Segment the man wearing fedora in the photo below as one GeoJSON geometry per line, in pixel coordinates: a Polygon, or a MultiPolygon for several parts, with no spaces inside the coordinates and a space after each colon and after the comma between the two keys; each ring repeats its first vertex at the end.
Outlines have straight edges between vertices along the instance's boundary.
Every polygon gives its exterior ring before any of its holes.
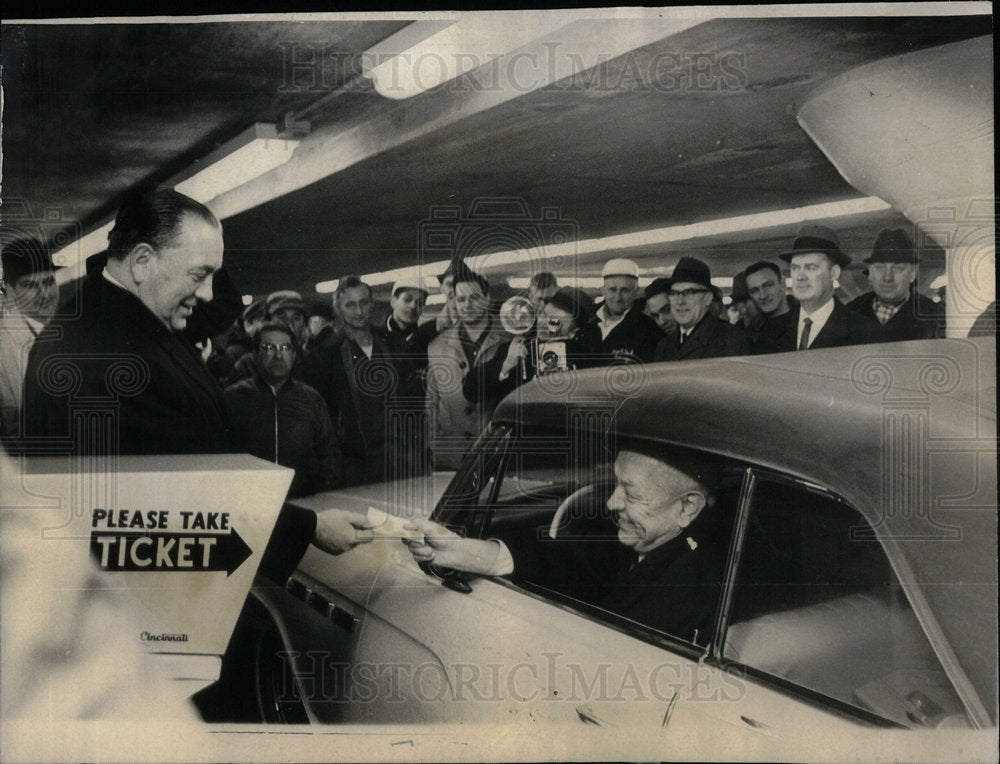
{"type": "Polygon", "coordinates": [[[871,255],[864,260],[868,267],[868,278],[873,290],[858,297],[847,306],[878,321],[877,339],[881,341],[901,341],[944,336],[944,314],[940,305],[914,291],[918,259],[912,240],[902,228],[880,230],[874,243],[871,255]]]}
{"type": "Polygon", "coordinates": [[[613,258],[606,263],[602,270],[603,283],[601,289],[604,300],[596,315],[597,325],[601,332],[600,351],[615,360],[651,362],[657,344],[662,337],[662,332],[654,321],[644,313],[642,307],[637,301],[639,294],[638,282],[639,270],[636,262],[623,258],[613,258]]]}
{"type": "Polygon", "coordinates": [[[791,251],[781,254],[780,258],[789,263],[793,295],[799,303],[798,307],[765,324],[756,351],[762,353],[824,348],[876,342],[877,324],[874,318],[870,318],[848,308],[834,296],[834,282],[839,278],[841,270],[852,261],[841,249],[836,233],[824,226],[808,225],[800,229],[791,251]]]}
{"type": "Polygon", "coordinates": [[[670,301],[671,312],[677,327],[659,342],[654,353],[654,361],[674,361],[740,355],[750,352],[744,330],[718,318],[710,310],[713,298],[710,269],[703,261],[689,257],[682,257],[671,275],[667,294],[670,301]]]}

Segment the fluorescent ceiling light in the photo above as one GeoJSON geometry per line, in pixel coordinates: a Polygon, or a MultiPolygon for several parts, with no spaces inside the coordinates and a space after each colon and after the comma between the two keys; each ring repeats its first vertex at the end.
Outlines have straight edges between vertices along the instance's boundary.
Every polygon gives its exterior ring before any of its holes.
{"type": "MultiPolygon", "coordinates": [[[[629,249],[782,226],[888,210],[892,206],[875,196],[699,222],[693,224],[655,229],[601,238],[573,241],[544,247],[543,259],[562,257],[573,264],[581,255],[619,252],[629,249]]],[[[487,275],[503,266],[530,263],[537,265],[539,258],[538,247],[530,250],[517,250],[466,257],[465,262],[471,269],[487,275]]],[[[364,282],[374,287],[408,276],[427,277],[443,273],[450,261],[440,261],[360,276],[364,282]]],[[[563,278],[559,282],[585,288],[600,288],[604,280],[598,277],[563,278]]],[[[669,275],[672,267],[643,268],[639,281],[640,286],[647,286],[656,276],[669,275]]],[[[530,278],[513,277],[507,282],[513,289],[527,289],[530,278]]],[[[316,291],[322,293],[335,292],[337,280],[317,283],[316,291]]],[[[732,277],[718,277],[712,282],[721,287],[732,287],[732,277]]],[[[786,285],[791,287],[791,280],[786,278],[786,285]]]]}
{"type": "Polygon", "coordinates": [[[174,182],[173,187],[178,191],[203,203],[234,189],[288,162],[292,157],[300,141],[279,138],[274,124],[256,123],[189,168],[179,182],[174,182]]]}
{"type": "MultiPolygon", "coordinates": [[[[446,260],[395,269],[386,271],[369,273],[360,277],[362,281],[370,286],[375,287],[386,284],[391,284],[402,279],[420,279],[430,293],[439,289],[439,284],[436,277],[445,271],[451,262],[446,260]]],[[[317,283],[314,289],[319,293],[331,293],[336,290],[339,280],[336,279],[317,283]]]]}
{"type": "Polygon", "coordinates": [[[555,13],[523,12],[474,12],[460,17],[457,21],[422,21],[409,25],[366,51],[362,58],[363,74],[371,79],[377,92],[382,96],[393,99],[406,99],[461,76],[555,31],[580,18],[582,13],[564,12],[555,13]]]}
{"type": "MultiPolygon", "coordinates": [[[[164,184],[211,207],[211,200],[248,182],[289,161],[300,141],[279,138],[274,124],[256,123],[233,139],[227,142],[180,174],[164,184]]],[[[53,263],[58,266],[71,267],[106,249],[108,235],[115,222],[111,220],[53,254],[53,263]]]]}
{"type": "MultiPolygon", "coordinates": [[[[860,214],[889,210],[892,206],[875,196],[725,218],[586,240],[572,241],[544,247],[544,258],[569,257],[572,261],[582,255],[615,252],[720,235],[736,233],[860,214]]],[[[537,248],[532,250],[517,250],[467,257],[465,262],[475,270],[538,261],[537,248]]]]}

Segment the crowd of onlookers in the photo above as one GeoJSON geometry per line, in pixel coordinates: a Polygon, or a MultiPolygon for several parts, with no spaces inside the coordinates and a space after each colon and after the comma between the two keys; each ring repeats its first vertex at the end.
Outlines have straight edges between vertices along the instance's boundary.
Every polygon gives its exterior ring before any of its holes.
{"type": "MultiPolygon", "coordinates": [[[[225,268],[209,265],[191,270],[196,283],[159,318],[173,335],[181,336],[222,392],[203,391],[231,431],[231,447],[296,469],[291,495],[304,495],[340,486],[405,478],[457,466],[503,396],[537,375],[611,364],[674,361],[944,336],[944,306],[916,292],[917,252],[903,229],[882,230],[864,262],[871,289],[846,305],[835,295],[835,285],[849,259],[829,227],[804,226],[788,251],[775,260],[756,261],[734,276],[728,307],[707,263],[682,256],[669,278],[658,278],[641,291],[637,263],[618,257],[603,265],[599,303],[583,289],[560,285],[554,273],[535,273],[523,301],[500,305],[487,279],[457,259],[438,277],[445,302],[434,318],[423,316],[429,290],[421,279],[402,279],[393,285],[387,311],[377,318],[372,286],[353,274],[341,278],[330,302],[308,304],[297,291],[279,290],[246,306],[225,268]]],[[[4,248],[5,303],[0,376],[4,434],[8,440],[25,434],[21,427],[39,412],[23,417],[22,389],[29,352],[55,311],[57,291],[49,256],[41,242],[23,239],[4,248]]],[[[117,255],[110,251],[87,262],[90,277],[116,284],[117,255]]],[[[140,301],[153,310],[157,300],[143,300],[142,284],[156,284],[134,247],[128,256],[140,301]]],[[[995,311],[972,332],[995,332],[995,311]]]]}

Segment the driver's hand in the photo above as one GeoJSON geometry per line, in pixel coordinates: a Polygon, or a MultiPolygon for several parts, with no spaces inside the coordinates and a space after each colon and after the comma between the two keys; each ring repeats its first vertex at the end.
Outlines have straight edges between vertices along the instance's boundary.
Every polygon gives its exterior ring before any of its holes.
{"type": "Polygon", "coordinates": [[[463,538],[433,522],[422,520],[407,523],[407,530],[418,530],[424,533],[424,540],[403,539],[414,559],[419,563],[426,562],[438,566],[484,575],[491,575],[500,551],[500,545],[494,541],[463,538]]]}
{"type": "Polygon", "coordinates": [[[328,509],[317,512],[317,521],[316,528],[312,543],[324,551],[333,554],[339,554],[348,550],[359,544],[370,542],[374,536],[372,531],[373,525],[364,515],[339,509],[328,509]]]}

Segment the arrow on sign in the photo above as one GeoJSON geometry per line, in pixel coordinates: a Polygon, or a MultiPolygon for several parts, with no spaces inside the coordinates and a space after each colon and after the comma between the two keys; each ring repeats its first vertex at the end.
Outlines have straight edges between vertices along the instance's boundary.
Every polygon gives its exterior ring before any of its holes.
{"type": "Polygon", "coordinates": [[[184,532],[144,533],[112,533],[93,531],[91,535],[91,551],[102,569],[110,571],[162,571],[187,572],[226,571],[228,578],[253,552],[234,528],[228,534],[200,534],[184,532]]]}

